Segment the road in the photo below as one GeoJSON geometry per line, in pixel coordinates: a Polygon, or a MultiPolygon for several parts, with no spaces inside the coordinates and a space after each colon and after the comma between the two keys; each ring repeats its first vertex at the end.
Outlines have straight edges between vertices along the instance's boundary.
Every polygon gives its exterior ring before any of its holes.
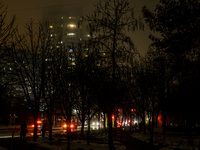
{"type": "MultiPolygon", "coordinates": [[[[8,128],[0,128],[0,138],[12,138],[12,134],[14,133],[13,137],[16,138],[20,137],[20,126],[16,126],[11,128],[7,127],[8,128]]],[[[58,128],[53,128],[52,133],[55,134],[65,134],[66,132],[67,131],[62,129],[64,128],[60,127],[56,127],[58,128]]],[[[27,126],[28,132],[26,135],[26,137],[32,137],[33,135],[33,128],[31,126],[27,126]]],[[[78,125],[77,129],[71,130],[72,132],[77,131],[81,131],[81,127],[79,126],[78,125]]],[[[98,128],[95,126],[91,126],[91,130],[95,130],[98,128]]],[[[85,126],[84,129],[84,131],[87,131],[87,126],[85,126]]],[[[41,135],[40,131],[39,130],[37,134],[40,135],[41,135]]],[[[45,134],[47,135],[49,132],[50,131],[46,131],[45,134]]]]}

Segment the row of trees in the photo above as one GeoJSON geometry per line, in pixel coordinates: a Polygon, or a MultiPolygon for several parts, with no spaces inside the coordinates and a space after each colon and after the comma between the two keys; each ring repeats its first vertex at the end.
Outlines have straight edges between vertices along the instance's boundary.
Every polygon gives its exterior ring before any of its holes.
{"type": "MultiPolygon", "coordinates": [[[[153,132],[155,119],[161,111],[163,118],[163,134],[165,134],[166,117],[176,115],[181,116],[185,120],[189,131],[192,125],[199,121],[198,118],[196,99],[199,88],[199,48],[198,35],[199,29],[198,25],[199,19],[198,12],[200,3],[196,0],[180,0],[182,1],[161,0],[153,12],[152,12],[144,6],[142,10],[145,20],[151,30],[161,33],[161,37],[157,38],[151,34],[152,44],[144,57],[141,57],[135,47],[130,37],[126,35],[126,31],[134,31],[137,29],[144,29],[141,20],[135,19],[133,8],[129,8],[129,4],[128,0],[106,0],[98,2],[92,14],[87,16],[83,16],[82,20],[87,22],[91,37],[89,40],[76,44],[70,43],[71,47],[67,47],[63,44],[54,43],[51,38],[51,30],[48,23],[37,23],[37,29],[32,20],[26,24],[26,34],[21,35],[16,32],[12,37],[12,44],[8,47],[4,47],[8,53],[9,59],[12,65],[15,84],[21,86],[25,97],[31,108],[35,124],[33,140],[36,141],[37,135],[37,122],[40,105],[44,103],[50,126],[50,134],[49,139],[52,140],[52,115],[59,110],[66,120],[68,127],[70,126],[73,108],[79,110],[78,116],[82,122],[82,135],[85,119],[90,122],[91,118],[101,110],[108,115],[109,137],[109,149],[113,150],[112,114],[117,114],[118,108],[126,110],[133,106],[137,109],[137,114],[142,118],[144,134],[146,132],[145,119],[145,112],[149,113],[149,125],[151,128],[151,143],[153,143],[153,132]],[[69,49],[73,49],[72,53],[68,52],[69,49]]],[[[67,129],[68,143],[68,150],[70,147],[70,128],[67,129]]],[[[89,134],[90,129],[88,129],[88,145],[89,143],[89,134]]]]}

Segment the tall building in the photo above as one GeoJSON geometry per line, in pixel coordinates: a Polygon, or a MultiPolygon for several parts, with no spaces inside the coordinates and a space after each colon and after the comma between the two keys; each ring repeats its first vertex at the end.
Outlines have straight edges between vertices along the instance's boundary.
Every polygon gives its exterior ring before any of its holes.
{"type": "MultiPolygon", "coordinates": [[[[51,8],[45,8],[43,11],[43,22],[49,22],[49,27],[51,30],[51,35],[50,35],[53,40],[53,41],[57,42],[58,47],[61,44],[68,48],[70,43],[75,43],[75,44],[83,40],[87,39],[89,35],[87,35],[86,29],[83,29],[82,25],[79,25],[80,20],[81,22],[81,17],[79,16],[83,15],[83,8],[79,7],[75,7],[71,8],[64,6],[60,6],[51,8]]],[[[69,49],[68,49],[69,51],[71,50],[69,49]]]]}

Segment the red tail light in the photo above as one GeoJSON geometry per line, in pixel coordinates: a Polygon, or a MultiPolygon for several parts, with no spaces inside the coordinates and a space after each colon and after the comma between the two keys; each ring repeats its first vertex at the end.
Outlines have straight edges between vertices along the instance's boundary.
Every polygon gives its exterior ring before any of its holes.
{"type": "Polygon", "coordinates": [[[70,128],[74,128],[74,127],[73,123],[71,126],[70,124],[70,128]]]}
{"type": "Polygon", "coordinates": [[[34,125],[31,126],[34,127],[34,125]]]}
{"type": "Polygon", "coordinates": [[[41,121],[37,121],[37,124],[41,124],[41,121]]]}

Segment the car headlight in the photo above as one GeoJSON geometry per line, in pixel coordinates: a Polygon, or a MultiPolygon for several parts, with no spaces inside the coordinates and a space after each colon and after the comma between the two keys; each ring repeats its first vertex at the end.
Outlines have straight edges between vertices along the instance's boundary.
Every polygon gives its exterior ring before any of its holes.
{"type": "Polygon", "coordinates": [[[93,122],[92,125],[95,125],[95,122],[93,122]]]}

